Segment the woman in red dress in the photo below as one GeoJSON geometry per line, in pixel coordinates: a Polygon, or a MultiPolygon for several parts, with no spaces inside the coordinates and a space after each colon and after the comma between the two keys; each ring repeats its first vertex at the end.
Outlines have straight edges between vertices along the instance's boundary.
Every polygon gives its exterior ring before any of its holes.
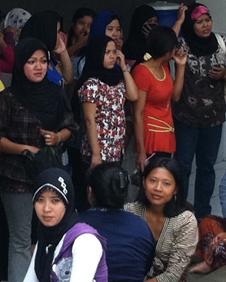
{"type": "Polygon", "coordinates": [[[183,85],[186,56],[185,52],[181,49],[176,51],[177,37],[174,31],[167,27],[162,27],[158,26],[151,31],[147,43],[147,52],[144,57],[145,62],[137,65],[133,71],[133,76],[139,91],[138,99],[134,105],[135,127],[135,132],[137,151],[137,162],[139,167],[143,170],[146,158],[153,153],[164,153],[171,154],[175,152],[176,146],[173,122],[171,108],[171,99],[179,100],[183,85]],[[169,66],[169,61],[173,58],[176,63],[176,71],[175,80],[174,82],[171,76],[169,66]]]}

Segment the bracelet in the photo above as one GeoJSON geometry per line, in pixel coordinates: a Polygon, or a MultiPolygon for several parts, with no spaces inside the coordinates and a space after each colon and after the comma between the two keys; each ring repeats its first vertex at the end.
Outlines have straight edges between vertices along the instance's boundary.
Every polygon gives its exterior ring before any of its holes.
{"type": "Polygon", "coordinates": [[[128,72],[130,71],[126,68],[127,69],[122,70],[123,73],[128,72]]]}

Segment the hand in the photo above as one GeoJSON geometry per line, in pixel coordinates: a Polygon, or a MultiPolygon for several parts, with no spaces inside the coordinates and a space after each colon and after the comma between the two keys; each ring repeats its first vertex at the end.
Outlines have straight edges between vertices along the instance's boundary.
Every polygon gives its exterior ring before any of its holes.
{"type": "Polygon", "coordinates": [[[185,13],[188,8],[187,6],[182,3],[181,2],[178,12],[177,21],[181,23],[182,24],[184,22],[185,18],[185,13]]]}
{"type": "Polygon", "coordinates": [[[223,233],[218,233],[220,234],[216,235],[212,242],[215,243],[220,242],[218,241],[222,241],[226,243],[226,232],[221,232],[223,233]]]}
{"type": "Polygon", "coordinates": [[[220,66],[213,66],[213,68],[209,71],[208,76],[212,79],[217,80],[224,79],[224,78],[226,74],[226,69],[224,67],[220,66]]]}
{"type": "Polygon", "coordinates": [[[123,71],[127,69],[127,67],[125,61],[125,57],[123,53],[119,50],[117,50],[117,53],[118,63],[120,66],[122,70],[123,71]]]}
{"type": "Polygon", "coordinates": [[[31,151],[30,152],[35,154],[39,152],[40,148],[34,146],[26,145],[25,144],[23,152],[25,150],[31,151]]]}
{"type": "Polygon", "coordinates": [[[187,61],[187,53],[182,46],[181,48],[177,49],[176,50],[174,55],[173,56],[174,61],[175,59],[176,64],[181,66],[185,66],[187,61]]]}
{"type": "Polygon", "coordinates": [[[59,135],[56,133],[52,131],[41,129],[40,128],[40,132],[42,136],[43,136],[45,140],[45,144],[49,146],[57,145],[59,142],[59,135]]]}
{"type": "Polygon", "coordinates": [[[144,153],[139,153],[137,157],[137,165],[140,169],[142,173],[144,171],[145,163],[146,158],[147,160],[147,155],[143,152],[144,153]]]}
{"type": "Polygon", "coordinates": [[[90,170],[91,169],[92,169],[103,162],[102,161],[100,154],[93,154],[91,160],[90,170]]]}
{"type": "Polygon", "coordinates": [[[60,54],[66,50],[66,47],[64,42],[63,39],[62,39],[60,34],[58,32],[57,37],[57,41],[54,51],[56,54],[60,54]]]}
{"type": "Polygon", "coordinates": [[[156,24],[151,24],[147,22],[148,23],[144,23],[141,30],[142,33],[147,40],[148,37],[150,32],[155,25],[156,27],[156,24]]]}

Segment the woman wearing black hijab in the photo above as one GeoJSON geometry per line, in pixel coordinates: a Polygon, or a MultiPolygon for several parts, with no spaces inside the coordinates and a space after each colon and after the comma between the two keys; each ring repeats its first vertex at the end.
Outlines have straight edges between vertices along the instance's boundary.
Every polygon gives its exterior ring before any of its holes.
{"type": "Polygon", "coordinates": [[[159,24],[159,21],[158,16],[156,10],[152,7],[148,5],[141,5],[135,9],[131,20],[128,39],[123,47],[126,59],[130,60],[141,61],[146,51],[146,39],[148,35],[151,28],[159,24]]]}
{"type": "Polygon", "coordinates": [[[54,82],[59,85],[61,85],[65,82],[66,84],[72,82],[72,66],[63,38],[63,33],[61,32],[62,24],[62,19],[59,14],[53,11],[43,11],[33,14],[32,16],[26,23],[21,32],[20,36],[20,40],[29,37],[33,37],[38,39],[42,41],[46,45],[51,57],[50,62],[48,73],[48,79],[54,82]]]}
{"type": "Polygon", "coordinates": [[[183,34],[182,45],[188,51],[188,58],[185,72],[184,85],[181,98],[175,105],[174,109],[176,140],[177,145],[176,152],[176,158],[181,164],[184,171],[184,177],[186,192],[186,196],[188,191],[188,184],[193,158],[196,153],[196,171],[195,194],[194,205],[196,216],[199,218],[205,217],[211,213],[210,200],[214,189],[215,179],[214,165],[216,160],[221,138],[222,126],[225,119],[225,113],[224,86],[225,74],[226,38],[212,32],[212,19],[208,8],[201,3],[195,3],[188,8],[184,23],[182,27],[183,34]]]}
{"type": "Polygon", "coordinates": [[[107,282],[107,269],[104,249],[106,242],[97,232],[97,231],[88,225],[83,223],[78,223],[77,215],[74,210],[74,204],[73,185],[69,175],[63,170],[56,168],[49,168],[38,175],[34,184],[34,189],[32,201],[39,220],[38,237],[38,242],[33,254],[32,260],[25,278],[24,282],[33,282],[80,281],[89,282],[93,281],[102,282],[107,282]]]}
{"type": "Polygon", "coordinates": [[[71,112],[67,108],[61,90],[58,86],[48,80],[46,75],[48,67],[49,58],[47,48],[39,39],[28,38],[19,42],[15,49],[15,65],[13,75],[12,88],[7,90],[0,95],[0,162],[1,190],[0,194],[8,222],[10,238],[9,247],[9,258],[8,281],[12,281],[19,282],[23,281],[30,259],[31,254],[30,250],[31,240],[30,241],[32,208],[31,202],[32,181],[24,164],[26,158],[23,154],[24,150],[35,154],[45,146],[52,146],[65,141],[69,138],[74,127],[73,120],[71,112]]]}
{"type": "Polygon", "coordinates": [[[86,126],[86,134],[83,141],[82,152],[84,160],[92,167],[102,162],[120,162],[124,146],[125,128],[125,121],[124,106],[125,98],[133,101],[137,99],[137,88],[126,66],[124,56],[121,51],[117,50],[115,43],[112,38],[106,37],[96,38],[90,41],[87,52],[86,62],[80,82],[80,88],[78,91],[83,107],[84,115],[86,126]],[[118,59],[119,65],[115,64],[118,59]]]}

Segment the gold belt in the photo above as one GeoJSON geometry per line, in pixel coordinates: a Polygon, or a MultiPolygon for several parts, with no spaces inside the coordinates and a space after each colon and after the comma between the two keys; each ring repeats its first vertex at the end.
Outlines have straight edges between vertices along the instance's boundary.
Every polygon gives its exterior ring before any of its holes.
{"type": "Polygon", "coordinates": [[[148,131],[157,132],[173,132],[174,134],[175,129],[171,125],[166,122],[154,117],[150,116],[148,116],[149,119],[157,121],[163,124],[162,126],[160,125],[153,124],[151,123],[147,123],[148,127],[149,126],[154,128],[149,128],[148,131]]]}

